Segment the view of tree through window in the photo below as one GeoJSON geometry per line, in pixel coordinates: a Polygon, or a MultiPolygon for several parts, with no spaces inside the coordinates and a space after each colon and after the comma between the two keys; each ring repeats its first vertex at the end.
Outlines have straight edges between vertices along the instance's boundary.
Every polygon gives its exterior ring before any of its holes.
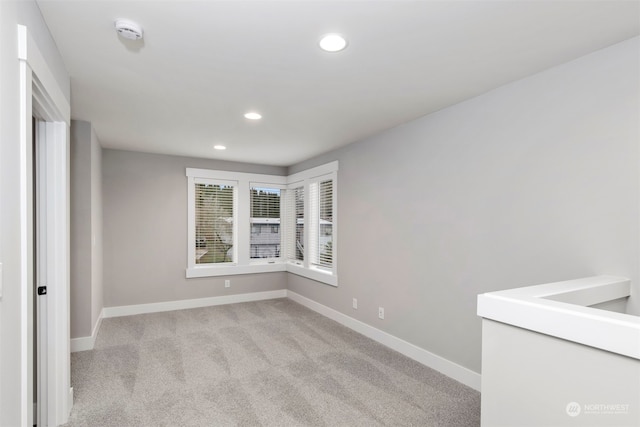
{"type": "Polygon", "coordinates": [[[234,190],[233,186],[195,183],[195,223],[196,227],[195,234],[195,247],[196,264],[218,263],[233,262],[233,244],[234,190]]]}
{"type": "Polygon", "coordinates": [[[280,257],[281,251],[281,219],[280,212],[281,190],[270,188],[251,188],[250,195],[251,199],[250,204],[250,220],[251,224],[250,251],[250,258],[254,259],[261,258],[275,258],[280,257]]]}

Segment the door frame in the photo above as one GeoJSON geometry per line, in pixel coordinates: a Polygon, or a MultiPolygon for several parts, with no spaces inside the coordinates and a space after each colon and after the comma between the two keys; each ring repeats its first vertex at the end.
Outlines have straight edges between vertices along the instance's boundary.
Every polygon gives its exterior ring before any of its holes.
{"type": "Polygon", "coordinates": [[[40,410],[40,425],[55,426],[66,423],[73,403],[72,389],[70,385],[69,290],[69,151],[70,105],[26,26],[18,25],[18,52],[20,83],[20,202],[21,221],[20,225],[21,293],[21,352],[23,356],[20,367],[20,396],[22,425],[33,425],[33,351],[34,245],[33,238],[35,227],[33,208],[33,164],[32,115],[40,119],[36,145],[40,159],[38,174],[46,176],[45,193],[37,208],[46,217],[40,231],[46,239],[46,244],[39,256],[44,256],[47,268],[40,279],[46,283],[48,290],[46,298],[46,321],[48,328],[38,343],[39,349],[46,349],[46,356],[37,369],[45,368],[46,384],[46,404],[40,410]]]}

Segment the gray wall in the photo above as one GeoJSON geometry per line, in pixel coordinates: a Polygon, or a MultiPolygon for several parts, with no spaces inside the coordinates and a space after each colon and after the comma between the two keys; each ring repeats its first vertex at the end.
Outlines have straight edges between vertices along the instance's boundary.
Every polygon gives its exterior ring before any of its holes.
{"type": "Polygon", "coordinates": [[[253,165],[220,161],[112,150],[103,150],[104,277],[104,306],[110,307],[274,290],[286,288],[286,272],[206,278],[185,279],[187,262],[187,179],[184,170],[189,167],[282,175],[286,172],[285,168],[253,165]],[[231,280],[231,288],[224,289],[224,278],[231,280]]]}
{"type": "Polygon", "coordinates": [[[21,425],[21,403],[27,404],[30,411],[32,402],[21,402],[20,382],[21,367],[30,360],[30,355],[22,353],[20,341],[22,324],[21,309],[22,305],[21,288],[20,224],[21,220],[20,205],[20,173],[19,120],[19,65],[17,59],[17,24],[27,25],[39,48],[56,79],[65,97],[69,99],[69,78],[61,58],[43,20],[35,1],[0,1],[0,205],[0,261],[3,265],[3,293],[0,305],[0,425],[21,425]]]}
{"type": "Polygon", "coordinates": [[[99,319],[103,306],[103,225],[102,202],[102,148],[92,126],[91,133],[91,238],[91,319],[92,331],[99,319]]]}
{"type": "Polygon", "coordinates": [[[102,149],[91,124],[87,122],[74,120],[71,124],[70,147],[70,237],[71,241],[70,254],[71,258],[70,273],[70,332],[71,338],[91,336],[103,306],[102,209],[102,167],[101,163],[102,149]]]}
{"type": "Polygon", "coordinates": [[[632,358],[493,321],[484,318],[483,323],[482,375],[482,403],[481,414],[483,426],[499,427],[530,426],[621,427],[625,426],[632,427],[640,425],[640,361],[632,358]],[[593,405],[627,405],[619,408],[620,414],[609,414],[593,405]],[[567,406],[574,401],[581,407],[580,413],[567,414],[567,406]]]}
{"type": "Polygon", "coordinates": [[[468,368],[480,373],[481,349],[481,321],[476,315],[476,295],[484,292],[601,274],[631,277],[634,291],[627,311],[640,314],[640,284],[638,275],[639,199],[639,38],[635,38],[516,82],[331,153],[291,167],[289,173],[334,160],[340,160],[338,179],[338,268],[339,286],[335,288],[289,274],[289,289],[385,331],[468,368]],[[385,320],[377,319],[377,306],[385,306],[385,320]],[[358,298],[358,311],[350,308],[353,297],[358,298]]]}

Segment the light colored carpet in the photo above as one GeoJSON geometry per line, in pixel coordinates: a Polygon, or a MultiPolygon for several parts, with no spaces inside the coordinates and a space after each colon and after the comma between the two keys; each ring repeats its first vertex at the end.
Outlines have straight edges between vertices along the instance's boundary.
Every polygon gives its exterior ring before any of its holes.
{"type": "Polygon", "coordinates": [[[75,401],[68,426],[258,426],[478,426],[480,422],[480,397],[479,393],[288,299],[273,300],[105,319],[100,329],[94,350],[71,354],[71,364],[75,401]]]}

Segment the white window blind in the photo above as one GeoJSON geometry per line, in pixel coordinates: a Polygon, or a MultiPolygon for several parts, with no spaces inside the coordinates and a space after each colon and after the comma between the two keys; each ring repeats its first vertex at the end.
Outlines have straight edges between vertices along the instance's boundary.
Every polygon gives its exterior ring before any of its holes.
{"type": "Polygon", "coordinates": [[[186,277],[189,278],[284,271],[334,286],[338,284],[337,252],[338,226],[336,197],[338,162],[332,162],[285,176],[186,168],[187,184],[187,207],[188,235],[186,277]]]}
{"type": "Polygon", "coordinates": [[[250,223],[251,228],[250,243],[250,259],[268,259],[279,258],[281,255],[281,196],[282,190],[278,188],[271,188],[252,186],[250,190],[250,223]]]}
{"type": "Polygon", "coordinates": [[[334,202],[333,179],[324,179],[309,183],[309,190],[309,241],[309,247],[310,263],[315,266],[327,268],[331,269],[333,264],[333,218],[334,202]]]}
{"type": "Polygon", "coordinates": [[[287,193],[286,214],[287,221],[286,234],[286,244],[287,252],[286,256],[287,260],[295,262],[302,262],[304,259],[304,187],[300,186],[289,189],[287,193]]]}
{"type": "Polygon", "coordinates": [[[233,185],[201,180],[195,183],[195,264],[204,264],[229,263],[234,262],[234,201],[235,193],[233,185]]]}
{"type": "Polygon", "coordinates": [[[334,184],[333,180],[326,180],[319,183],[319,254],[318,265],[325,267],[332,267],[333,263],[333,226],[334,192],[333,190],[334,184]]]}

